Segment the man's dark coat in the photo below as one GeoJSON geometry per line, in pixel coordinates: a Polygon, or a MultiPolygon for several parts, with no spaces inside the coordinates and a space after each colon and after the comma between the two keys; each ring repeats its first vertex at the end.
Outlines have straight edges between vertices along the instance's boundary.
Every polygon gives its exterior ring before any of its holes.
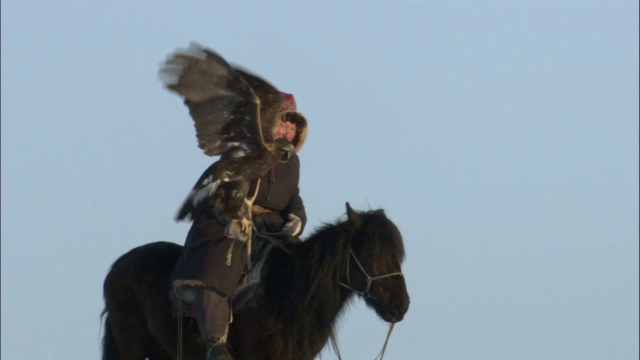
{"type": "MultiPolygon", "coordinates": [[[[210,211],[199,215],[195,218],[187,235],[182,255],[173,271],[172,280],[178,283],[212,287],[232,297],[239,279],[245,266],[247,254],[246,243],[226,237],[225,232],[225,224],[217,219],[210,211]]],[[[301,219],[303,229],[307,219],[303,202],[299,194],[299,189],[298,185],[300,168],[299,159],[296,154],[292,154],[287,162],[278,163],[275,167],[260,178],[260,185],[254,204],[274,211],[254,215],[253,220],[258,231],[279,232],[284,224],[288,221],[287,215],[291,212],[301,219]]]]}

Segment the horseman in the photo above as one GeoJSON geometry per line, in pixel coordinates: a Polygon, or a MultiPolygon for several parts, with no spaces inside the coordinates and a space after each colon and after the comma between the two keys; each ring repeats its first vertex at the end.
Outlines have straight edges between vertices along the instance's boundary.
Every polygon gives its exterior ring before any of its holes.
{"type": "MultiPolygon", "coordinates": [[[[193,308],[200,333],[207,347],[207,360],[225,360],[232,359],[226,340],[229,324],[232,319],[231,300],[247,263],[247,246],[251,243],[229,231],[229,220],[218,215],[214,212],[216,200],[213,194],[208,194],[209,198],[203,201],[209,205],[203,207],[206,211],[194,211],[191,215],[193,222],[186,238],[183,252],[172,274],[173,287],[179,288],[187,286],[194,289],[193,308]]],[[[276,165],[260,176],[251,180],[244,207],[251,207],[247,213],[255,236],[270,234],[288,241],[297,241],[305,226],[307,220],[303,201],[299,193],[300,164],[297,153],[303,146],[307,131],[307,122],[303,115],[297,112],[295,100],[292,95],[282,93],[284,99],[271,129],[273,139],[285,139],[295,147],[296,152],[286,152],[276,165]]],[[[222,184],[221,189],[228,185],[222,184]]]]}

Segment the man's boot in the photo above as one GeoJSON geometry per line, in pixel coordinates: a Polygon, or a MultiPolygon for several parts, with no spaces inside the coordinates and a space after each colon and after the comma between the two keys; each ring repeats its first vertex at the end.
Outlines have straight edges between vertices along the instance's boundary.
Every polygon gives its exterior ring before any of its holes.
{"type": "Polygon", "coordinates": [[[207,360],[234,360],[230,353],[228,345],[219,338],[211,338],[206,340],[207,352],[207,360]]]}

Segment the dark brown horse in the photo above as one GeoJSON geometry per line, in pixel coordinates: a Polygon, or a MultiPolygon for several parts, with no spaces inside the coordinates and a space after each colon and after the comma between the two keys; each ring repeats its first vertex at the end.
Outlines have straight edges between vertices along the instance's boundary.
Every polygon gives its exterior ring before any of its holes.
{"type": "MultiPolygon", "coordinates": [[[[388,219],[382,210],[356,212],[347,204],[347,220],[323,226],[303,242],[287,246],[290,253],[275,248],[268,255],[256,301],[235,312],[228,339],[236,359],[313,359],[323,348],[334,330],[335,323],[347,303],[357,294],[386,322],[401,322],[409,306],[409,297],[401,271],[404,249],[401,235],[394,223],[388,219]]],[[[180,256],[182,246],[167,242],[155,242],[135,248],[118,259],[113,265],[104,282],[105,312],[105,333],[103,341],[103,360],[176,359],[180,345],[183,359],[205,359],[205,347],[200,338],[195,321],[184,318],[180,332],[171,299],[170,272],[180,256]],[[179,334],[183,340],[179,346],[179,334]]]]}

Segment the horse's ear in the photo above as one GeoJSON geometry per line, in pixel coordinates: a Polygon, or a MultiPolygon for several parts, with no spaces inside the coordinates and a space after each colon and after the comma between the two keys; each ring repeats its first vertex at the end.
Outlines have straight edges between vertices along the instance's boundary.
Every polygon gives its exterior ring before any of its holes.
{"type": "Polygon", "coordinates": [[[357,212],[352,209],[349,203],[350,202],[346,202],[346,209],[349,222],[356,228],[360,227],[362,221],[361,220],[361,215],[357,212]]]}

